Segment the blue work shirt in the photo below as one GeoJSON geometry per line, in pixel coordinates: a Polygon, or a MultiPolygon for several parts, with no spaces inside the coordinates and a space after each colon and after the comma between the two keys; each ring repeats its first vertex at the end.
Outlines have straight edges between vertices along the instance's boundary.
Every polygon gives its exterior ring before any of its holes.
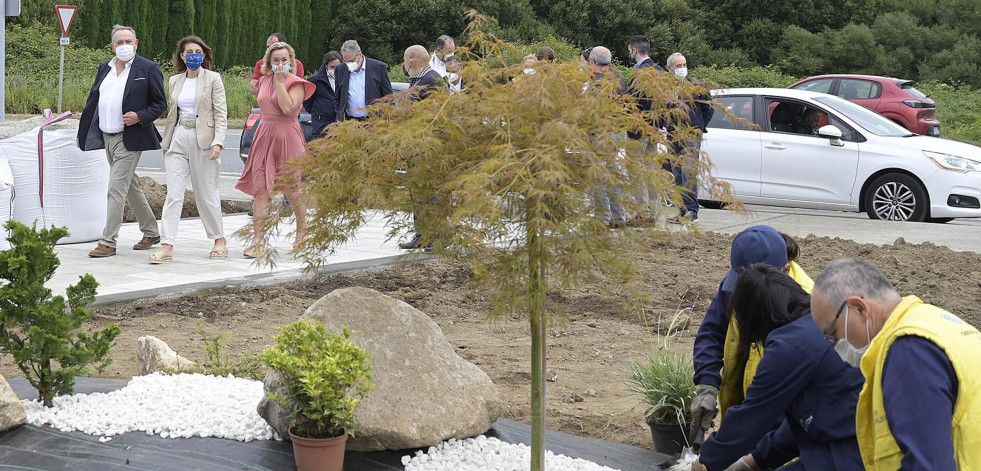
{"type": "Polygon", "coordinates": [[[863,466],[857,441],[855,416],[858,397],[865,380],[859,370],[844,363],[815,323],[807,309],[800,309],[800,318],[770,332],[764,344],[764,353],[757,372],[742,404],[729,408],[723,419],[720,429],[711,435],[702,446],[699,459],[710,471],[722,470],[750,452],[762,469],[779,467],[788,461],[796,448],[800,455],[799,469],[830,471],[841,470],[861,470],[863,466]]]}
{"type": "Polygon", "coordinates": [[[952,364],[944,351],[937,345],[926,338],[915,336],[903,336],[894,341],[887,353],[881,377],[883,400],[886,418],[894,439],[904,454],[901,463],[901,471],[956,471],[952,431],[953,412],[957,397],[959,383],[952,364]]]}
{"type": "Polygon", "coordinates": [[[348,86],[348,100],[347,115],[360,118],[369,116],[365,110],[366,106],[366,94],[365,90],[366,68],[363,64],[358,73],[350,72],[348,86]]]}
{"type": "Polygon", "coordinates": [[[723,364],[724,346],[729,323],[729,317],[727,312],[728,300],[733,294],[729,291],[723,291],[721,281],[719,288],[711,302],[695,337],[693,348],[694,375],[693,380],[695,385],[709,385],[719,389],[721,385],[721,371],[723,364]]]}

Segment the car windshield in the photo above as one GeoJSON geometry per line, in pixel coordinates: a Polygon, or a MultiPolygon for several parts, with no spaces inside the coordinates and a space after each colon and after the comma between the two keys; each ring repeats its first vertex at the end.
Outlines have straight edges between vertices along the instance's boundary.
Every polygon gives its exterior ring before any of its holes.
{"type": "Polygon", "coordinates": [[[912,82],[905,82],[900,85],[902,89],[908,93],[912,96],[918,98],[925,98],[928,96],[914,87],[912,82]]]}
{"type": "Polygon", "coordinates": [[[876,113],[864,107],[836,97],[826,96],[815,97],[814,100],[826,105],[855,122],[860,127],[873,134],[880,136],[893,137],[914,135],[909,131],[876,113]]]}

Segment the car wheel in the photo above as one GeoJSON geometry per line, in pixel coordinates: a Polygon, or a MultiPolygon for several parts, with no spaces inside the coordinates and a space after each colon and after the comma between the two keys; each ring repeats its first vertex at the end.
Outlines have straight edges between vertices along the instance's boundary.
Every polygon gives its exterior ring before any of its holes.
{"type": "Polygon", "coordinates": [[[927,217],[926,222],[942,224],[947,223],[953,220],[955,218],[928,218],[927,217]]]}
{"type": "Polygon", "coordinates": [[[716,210],[723,209],[727,206],[722,202],[718,201],[702,200],[698,200],[699,205],[704,208],[709,209],[716,210]]]}
{"type": "Polygon", "coordinates": [[[898,173],[892,173],[878,177],[869,186],[864,197],[865,208],[868,215],[871,219],[920,222],[926,219],[928,201],[926,193],[922,185],[909,175],[898,173]]]}

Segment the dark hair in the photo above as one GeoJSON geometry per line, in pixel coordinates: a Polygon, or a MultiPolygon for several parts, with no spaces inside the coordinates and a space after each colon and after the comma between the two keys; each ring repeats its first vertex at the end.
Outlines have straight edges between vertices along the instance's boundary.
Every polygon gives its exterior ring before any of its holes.
{"type": "Polygon", "coordinates": [[[282,33],[276,32],[271,34],[270,33],[269,37],[275,37],[277,38],[277,42],[287,42],[286,36],[282,33]]]}
{"type": "Polygon", "coordinates": [[[631,38],[628,42],[628,48],[632,48],[636,49],[641,54],[645,55],[649,55],[651,49],[650,42],[646,36],[642,35],[636,35],[631,38]]]}
{"type": "Polygon", "coordinates": [[[800,252],[799,246],[793,238],[785,233],[779,232],[785,242],[787,249],[787,254],[788,262],[794,262],[799,258],[800,252]]]}
{"type": "Polygon", "coordinates": [[[177,43],[177,47],[173,57],[173,63],[174,69],[181,74],[187,70],[186,64],[180,54],[186,49],[187,44],[194,43],[200,45],[204,55],[203,62],[201,67],[205,69],[211,69],[213,64],[213,51],[200,37],[192,35],[183,38],[177,43]]]}
{"type": "Polygon", "coordinates": [[[738,351],[740,358],[748,359],[752,343],[762,346],[770,332],[799,318],[810,309],[810,297],[799,284],[778,268],[763,264],[754,264],[740,270],[736,286],[729,303],[729,312],[737,322],[739,337],[738,351]]]}
{"type": "Polygon", "coordinates": [[[552,48],[547,46],[543,46],[538,49],[536,53],[536,59],[540,61],[546,60],[549,61],[555,61],[555,54],[552,48]]]}
{"type": "Polygon", "coordinates": [[[593,48],[591,47],[585,49],[581,51],[581,56],[584,61],[589,61],[589,57],[591,52],[593,48]]]}
{"type": "Polygon", "coordinates": [[[336,51],[329,51],[323,56],[323,60],[322,62],[325,67],[334,60],[337,60],[341,62],[344,62],[342,57],[340,53],[336,51]]]}
{"type": "Polygon", "coordinates": [[[436,40],[435,44],[436,50],[440,51],[444,49],[448,43],[453,42],[455,43],[454,39],[450,36],[446,35],[440,35],[436,40]]]}

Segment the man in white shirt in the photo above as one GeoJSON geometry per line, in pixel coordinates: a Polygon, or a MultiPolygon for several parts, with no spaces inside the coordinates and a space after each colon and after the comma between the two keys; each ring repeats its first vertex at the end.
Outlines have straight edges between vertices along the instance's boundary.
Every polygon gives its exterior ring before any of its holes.
{"type": "Polygon", "coordinates": [[[358,43],[354,40],[348,40],[343,43],[340,52],[344,63],[335,68],[335,92],[336,96],[335,115],[335,120],[340,121],[348,119],[364,120],[368,118],[366,107],[385,96],[392,94],[392,88],[388,73],[388,66],[383,62],[364,56],[358,43]]]}
{"type": "Polygon", "coordinates": [[[430,60],[430,68],[442,77],[446,77],[447,73],[445,59],[448,56],[453,56],[455,51],[455,43],[453,38],[447,35],[442,35],[437,38],[435,50],[430,60]]]}
{"type": "Polygon", "coordinates": [[[147,250],[160,241],[157,222],[138,181],[136,170],[142,151],[160,149],[161,137],[153,122],[163,115],[167,107],[161,70],[156,63],[136,55],[138,44],[135,32],[131,27],[116,25],[112,31],[112,43],[116,56],[99,67],[96,78],[81,116],[76,143],[81,150],[105,149],[110,166],[110,175],[106,226],[97,247],[89,253],[90,257],[108,257],[116,254],[116,239],[123,220],[123,205],[128,201],[138,221],[143,238],[133,246],[134,250],[147,250]]]}

